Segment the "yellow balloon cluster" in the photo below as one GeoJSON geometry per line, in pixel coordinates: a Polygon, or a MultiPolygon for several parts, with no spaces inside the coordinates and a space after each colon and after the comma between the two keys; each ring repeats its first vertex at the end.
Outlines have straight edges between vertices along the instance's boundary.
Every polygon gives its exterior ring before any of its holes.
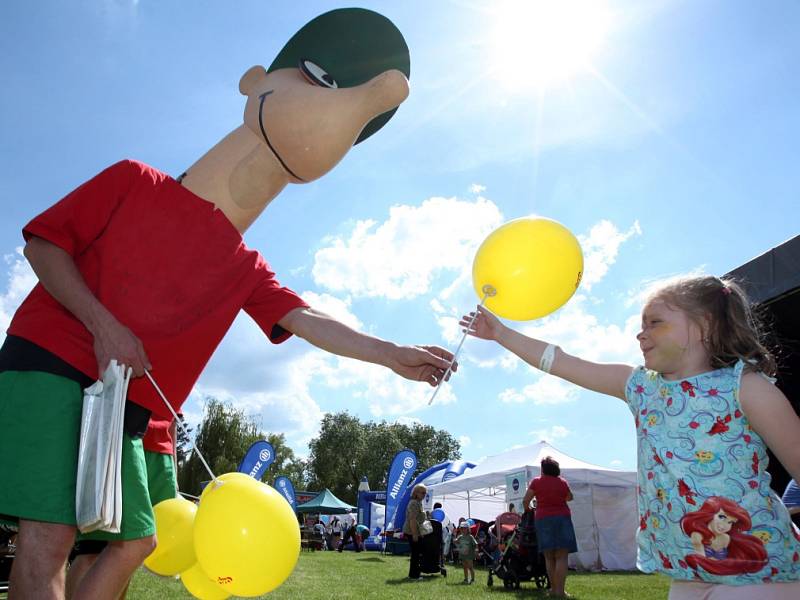
{"type": "Polygon", "coordinates": [[[208,484],[201,496],[199,506],[180,498],[166,500],[155,506],[157,547],[145,561],[145,566],[156,574],[171,576],[179,574],[187,590],[200,600],[222,600],[233,594],[248,597],[263,595],[281,585],[294,569],[300,550],[300,532],[294,513],[283,497],[272,488],[242,473],[227,473],[208,484]]]}
{"type": "Polygon", "coordinates": [[[472,272],[474,289],[480,298],[487,296],[485,306],[499,316],[514,320],[530,320],[546,316],[559,308],[569,300],[579,285],[583,271],[583,254],[576,238],[566,227],[551,219],[528,217],[510,221],[491,232],[478,249],[474,260],[472,272]]]}

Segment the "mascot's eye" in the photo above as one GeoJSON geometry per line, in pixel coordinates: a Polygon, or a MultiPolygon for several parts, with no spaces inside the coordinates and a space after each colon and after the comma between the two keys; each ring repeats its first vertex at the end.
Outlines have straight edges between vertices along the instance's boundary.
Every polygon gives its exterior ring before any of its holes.
{"type": "Polygon", "coordinates": [[[301,59],[300,62],[299,67],[304,76],[308,79],[310,83],[324,87],[334,89],[338,88],[338,85],[334,78],[321,67],[315,63],[307,59],[301,59]]]}

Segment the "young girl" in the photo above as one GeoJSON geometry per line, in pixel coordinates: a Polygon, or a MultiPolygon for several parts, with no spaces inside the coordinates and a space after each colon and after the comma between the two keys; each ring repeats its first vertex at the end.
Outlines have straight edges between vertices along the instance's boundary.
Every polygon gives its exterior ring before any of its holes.
{"type": "Polygon", "coordinates": [[[455,540],[455,544],[461,561],[464,573],[464,579],[462,583],[466,584],[470,584],[474,582],[474,560],[476,555],[477,545],[477,540],[471,535],[468,521],[462,521],[459,525],[458,531],[459,535],[455,540]]]}
{"type": "MultiPolygon", "coordinates": [[[[533,366],[581,386],[625,400],[634,416],[637,434],[639,494],[638,567],[645,572],[661,571],[673,578],[669,599],[800,599],[800,533],[792,526],[787,510],[771,490],[767,464],[767,445],[795,479],[800,475],[800,421],[782,392],[772,384],[776,362],[761,343],[757,325],[742,291],[734,282],[706,276],[684,279],[663,286],[650,297],[642,311],[642,329],[637,336],[644,359],[644,367],[592,363],[570,355],[555,346],[512,331],[481,306],[468,334],[497,342],[533,366]]],[[[473,312],[459,322],[468,328],[473,312]]]]}

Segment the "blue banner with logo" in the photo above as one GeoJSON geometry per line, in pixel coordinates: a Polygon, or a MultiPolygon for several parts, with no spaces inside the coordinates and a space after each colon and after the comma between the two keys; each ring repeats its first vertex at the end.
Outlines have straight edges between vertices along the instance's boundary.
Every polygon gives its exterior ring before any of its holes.
{"type": "Polygon", "coordinates": [[[248,450],[239,465],[237,470],[250,476],[260,481],[263,475],[275,459],[275,454],[273,446],[267,441],[261,440],[253,443],[248,450]]]}
{"type": "Polygon", "coordinates": [[[395,522],[397,517],[396,512],[400,501],[403,496],[407,486],[411,481],[417,465],[417,458],[414,452],[409,449],[403,449],[396,454],[389,469],[387,479],[386,502],[386,513],[385,529],[390,530],[394,528],[395,522]]]}
{"type": "Polygon", "coordinates": [[[293,485],[289,479],[285,476],[279,476],[275,481],[274,487],[287,501],[291,506],[293,511],[296,511],[296,497],[293,485]]]}

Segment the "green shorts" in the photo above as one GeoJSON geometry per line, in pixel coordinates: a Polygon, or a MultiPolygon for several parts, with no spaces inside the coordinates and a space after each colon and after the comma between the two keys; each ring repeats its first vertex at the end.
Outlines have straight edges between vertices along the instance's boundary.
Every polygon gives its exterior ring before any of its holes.
{"type": "MultiPolygon", "coordinates": [[[[75,492],[78,451],[83,395],[80,385],[70,379],[42,372],[0,371],[0,422],[2,426],[0,437],[0,479],[3,483],[3,492],[0,496],[0,515],[9,516],[14,520],[22,519],[76,525],[75,492]]],[[[130,540],[154,535],[155,527],[148,486],[147,465],[141,439],[132,439],[126,433],[123,438],[122,461],[123,512],[120,534],[92,532],[92,539],[130,540]]],[[[174,497],[174,470],[170,469],[172,476],[172,493],[174,497]]],[[[165,483],[157,492],[163,495],[165,483]]]]}

